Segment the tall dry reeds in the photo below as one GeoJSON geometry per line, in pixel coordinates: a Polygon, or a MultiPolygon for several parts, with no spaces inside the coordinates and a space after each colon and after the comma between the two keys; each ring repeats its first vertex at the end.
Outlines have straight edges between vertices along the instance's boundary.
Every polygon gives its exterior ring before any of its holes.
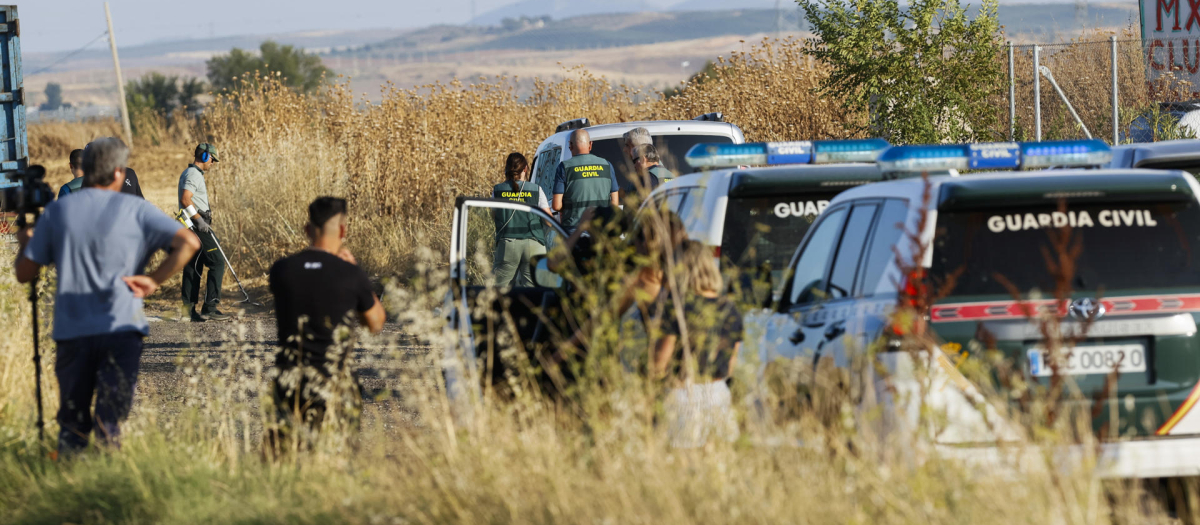
{"type": "Polygon", "coordinates": [[[384,86],[382,102],[371,104],[338,84],[318,98],[294,94],[272,78],[244,79],[241,90],[219,98],[209,107],[200,134],[214,142],[223,153],[222,162],[209,178],[215,190],[214,207],[224,223],[233,225],[241,253],[233,264],[261,272],[277,257],[300,246],[306,203],[319,194],[348,195],[353,215],[351,243],[363,263],[378,274],[405,274],[412,266],[414,248],[424,245],[445,253],[451,207],[457,195],[481,195],[501,178],[505,155],[515,150],[530,155],[559,122],[585,116],[595,124],[654,119],[687,119],[704,112],[721,111],[752,140],[844,137],[858,133],[857,116],[840,111],[837,99],[816,96],[814,89],[826,71],[804,59],[798,40],[767,41],[722,60],[714,80],[687,86],[682,95],[668,99],[627,86],[616,86],[581,69],[571,69],[566,79],[554,82],[536,81],[530,97],[517,96],[515,79],[503,77],[406,89],[384,86]]]}

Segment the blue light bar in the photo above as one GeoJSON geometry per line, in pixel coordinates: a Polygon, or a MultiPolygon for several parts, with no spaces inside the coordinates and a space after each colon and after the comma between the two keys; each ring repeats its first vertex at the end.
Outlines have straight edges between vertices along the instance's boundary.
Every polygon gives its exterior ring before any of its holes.
{"type": "Polygon", "coordinates": [[[955,170],[1029,170],[1053,167],[1080,167],[1106,165],[1111,159],[1111,149],[1100,140],[1071,141],[1017,143],[1011,142],[945,145],[920,145],[891,147],[879,157],[878,163],[883,172],[917,172],[955,170]]]}
{"type": "Polygon", "coordinates": [[[1083,140],[1021,143],[1021,169],[1026,170],[1060,167],[1096,166],[1108,164],[1112,158],[1112,152],[1109,146],[1101,140],[1091,139],[1083,140]]]}
{"type": "Polygon", "coordinates": [[[851,163],[857,162],[868,163],[876,162],[880,154],[891,146],[886,140],[878,138],[867,139],[830,141],[815,141],[814,146],[814,164],[851,163]]]}
{"type": "Polygon", "coordinates": [[[883,139],[865,139],[861,140],[829,141],[802,141],[735,144],[725,143],[704,143],[693,146],[685,156],[686,163],[696,168],[724,168],[745,165],[824,164],[855,162],[874,162],[877,156],[890,145],[883,139]]]}

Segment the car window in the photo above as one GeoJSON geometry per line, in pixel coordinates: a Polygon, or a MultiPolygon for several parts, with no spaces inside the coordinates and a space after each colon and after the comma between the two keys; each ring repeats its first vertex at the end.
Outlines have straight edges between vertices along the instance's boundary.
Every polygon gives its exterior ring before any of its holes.
{"type": "MultiPolygon", "coordinates": [[[[685,162],[685,154],[697,143],[731,143],[733,138],[717,135],[653,135],[654,144],[661,157],[661,164],[677,176],[695,172],[691,166],[685,162]]],[[[619,136],[611,139],[594,140],[591,153],[609,161],[616,173],[618,183],[624,187],[629,181],[634,169],[623,148],[623,139],[619,136]]]]}
{"type": "Polygon", "coordinates": [[[847,221],[832,268],[827,289],[828,297],[834,299],[847,297],[854,292],[853,286],[861,257],[878,205],[874,203],[854,206],[847,221]]]}
{"type": "Polygon", "coordinates": [[[536,182],[549,199],[553,194],[553,181],[555,173],[561,157],[561,147],[553,147],[540,154],[536,163],[537,173],[536,182]]]}
{"type": "Polygon", "coordinates": [[[829,262],[836,248],[837,239],[847,214],[847,209],[843,207],[827,212],[812,232],[793,269],[792,285],[790,298],[793,305],[805,304],[823,298],[825,287],[824,279],[829,262]]]}
{"type": "Polygon", "coordinates": [[[701,229],[704,218],[703,202],[704,198],[705,188],[701,187],[694,187],[687,190],[687,195],[677,212],[685,227],[685,231],[692,232],[701,229]]]}
{"type": "Polygon", "coordinates": [[[894,248],[900,240],[907,217],[908,211],[908,201],[897,199],[889,199],[884,204],[876,222],[873,235],[867,250],[860,283],[860,288],[862,295],[869,296],[875,295],[879,289],[881,279],[886,268],[896,258],[894,248]]]}
{"type": "Polygon", "coordinates": [[[685,200],[686,200],[687,194],[686,190],[676,190],[667,193],[665,201],[666,201],[667,209],[678,214],[679,214],[685,200]]]}
{"type": "Polygon", "coordinates": [[[723,266],[729,264],[744,272],[760,274],[769,270],[773,292],[778,292],[783,286],[782,276],[799,243],[837,192],[782,193],[766,197],[730,197],[726,209],[721,248],[723,266]]]}
{"type": "Polygon", "coordinates": [[[1011,297],[1012,288],[1024,293],[1034,289],[1053,290],[1057,284],[1044,261],[1047,253],[1055,254],[1049,234],[1057,227],[1071,226],[1072,246],[1079,246],[1071,286],[1074,290],[1103,290],[1106,295],[1129,290],[1148,291],[1200,286],[1200,202],[1129,201],[1125,202],[1072,203],[1063,211],[1053,202],[1035,206],[1009,206],[969,210],[940,210],[937,219],[938,236],[934,243],[933,262],[930,273],[935,282],[956,282],[949,294],[954,297],[988,295],[1011,297]]]}
{"type": "Polygon", "coordinates": [[[1145,162],[1138,165],[1138,168],[1162,170],[1178,170],[1185,171],[1194,176],[1200,176],[1200,158],[1183,161],[1173,161],[1145,162]]]}

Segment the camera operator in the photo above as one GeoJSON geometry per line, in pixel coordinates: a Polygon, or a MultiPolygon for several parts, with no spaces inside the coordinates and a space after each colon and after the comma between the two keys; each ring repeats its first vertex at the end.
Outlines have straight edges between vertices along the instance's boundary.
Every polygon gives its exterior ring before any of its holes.
{"type": "Polygon", "coordinates": [[[96,140],[83,151],[84,186],[61,200],[49,204],[37,225],[17,232],[20,251],[14,267],[17,279],[24,284],[37,278],[41,266],[53,264],[58,268],[53,337],[57,344],[55,374],[60,386],[60,407],[57,417],[60,428],[58,447],[61,453],[71,453],[87,447],[89,433],[95,430],[97,442],[119,446],[119,422],[130,413],[144,336],[148,334],[149,325],[142,310],[143,299],[153,293],[168,277],[180,271],[201,245],[197,237],[148,201],[120,193],[130,149],[119,139],[113,137],[96,140]],[[156,250],[169,248],[169,255],[153,272],[142,274],[144,264],[156,250]],[[95,399],[94,418],[90,409],[95,399]]]}

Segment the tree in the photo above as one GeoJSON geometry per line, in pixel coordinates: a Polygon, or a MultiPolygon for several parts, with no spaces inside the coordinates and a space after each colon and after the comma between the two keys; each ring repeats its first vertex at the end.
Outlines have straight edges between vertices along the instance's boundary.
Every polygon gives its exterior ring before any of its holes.
{"type": "Polygon", "coordinates": [[[62,89],[61,85],[57,83],[48,83],[44,91],[48,101],[41,105],[40,109],[51,111],[57,110],[63,106],[62,89]]]}
{"type": "Polygon", "coordinates": [[[202,78],[192,77],[181,81],[179,88],[179,105],[186,108],[193,109],[199,108],[201,105],[197,98],[207,90],[207,85],[202,78]]]}
{"type": "Polygon", "coordinates": [[[176,109],[179,97],[178,76],[167,76],[158,72],[150,72],[137,79],[128,82],[126,88],[127,102],[132,109],[151,109],[162,115],[169,115],[176,109]]]}
{"type": "Polygon", "coordinates": [[[323,64],[319,56],[309,54],[290,45],[282,45],[268,40],[260,45],[260,54],[256,56],[249,52],[234,47],[228,55],[215,56],[207,62],[209,80],[215,89],[228,90],[236,88],[239,79],[258,72],[265,74],[278,74],[287,86],[305,93],[314,91],[323,85],[330,71],[323,64]]]}
{"type": "Polygon", "coordinates": [[[975,19],[971,19],[958,0],[910,0],[902,11],[898,0],[798,0],[815,36],[807,41],[808,52],[833,68],[821,86],[823,94],[843,97],[850,110],[869,111],[871,131],[897,143],[975,141],[978,130],[993,129],[1001,108],[988,99],[1004,86],[1000,57],[1002,44],[997,16],[997,0],[984,0],[975,19]]]}

